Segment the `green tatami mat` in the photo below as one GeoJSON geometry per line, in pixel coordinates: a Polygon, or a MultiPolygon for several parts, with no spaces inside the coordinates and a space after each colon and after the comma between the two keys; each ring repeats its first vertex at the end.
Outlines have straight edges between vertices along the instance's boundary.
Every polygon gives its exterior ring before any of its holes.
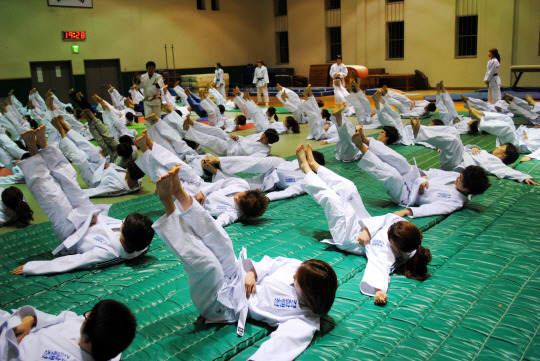
{"type": "MultiPolygon", "coordinates": [[[[465,209],[448,216],[429,217],[411,220],[424,231],[423,245],[431,249],[434,257],[429,267],[431,277],[423,283],[393,274],[388,294],[388,304],[384,307],[374,306],[372,298],[360,294],[359,287],[367,259],[345,253],[319,241],[330,236],[322,208],[307,195],[271,203],[261,223],[247,225],[237,223],[225,228],[237,252],[246,246],[249,257],[259,260],[262,255],[294,257],[300,259],[317,258],[329,262],[336,270],[339,286],[335,303],[329,315],[323,318],[321,332],[317,333],[310,347],[300,356],[299,360],[379,360],[383,358],[421,360],[520,360],[540,360],[538,331],[540,323],[540,281],[538,266],[540,251],[538,217],[535,211],[540,200],[540,189],[510,181],[491,179],[493,184],[487,192],[471,201],[465,209]]],[[[235,325],[205,325],[191,302],[186,275],[179,261],[156,235],[148,252],[139,259],[103,269],[72,272],[60,275],[27,277],[10,275],[9,271],[29,260],[51,258],[50,251],[58,245],[48,222],[1,236],[0,308],[8,310],[25,305],[31,305],[51,314],[67,309],[81,314],[102,298],[113,298],[126,303],[134,312],[139,323],[136,339],[123,354],[124,360],[206,360],[225,359],[246,360],[268,336],[273,329],[260,323],[248,322],[243,338],[237,337],[235,325]]],[[[356,163],[341,163],[333,158],[334,146],[321,147],[327,161],[327,167],[350,179],[356,184],[368,210],[373,216],[401,209],[392,203],[381,185],[359,169],[356,163]]],[[[163,208],[148,183],[145,195],[112,205],[110,215],[121,218],[134,211],[145,213],[155,220],[163,214],[163,208]]],[[[419,146],[392,146],[410,161],[414,158],[421,168],[439,167],[438,152],[419,146]]],[[[464,143],[478,145],[490,150],[494,148],[494,136],[463,136],[464,143]]],[[[525,172],[538,173],[537,161],[513,165],[525,172]]]]}

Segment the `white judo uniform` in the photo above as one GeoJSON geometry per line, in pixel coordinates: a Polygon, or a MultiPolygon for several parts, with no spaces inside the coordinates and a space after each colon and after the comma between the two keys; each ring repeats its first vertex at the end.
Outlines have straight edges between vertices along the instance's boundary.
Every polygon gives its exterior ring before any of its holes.
{"type": "Polygon", "coordinates": [[[144,101],[144,97],[140,90],[135,88],[130,88],[129,92],[131,97],[131,100],[136,104],[141,103],[139,102],[144,101]]]}
{"type": "Polygon", "coordinates": [[[217,105],[208,97],[204,98],[200,104],[205,111],[207,112],[208,116],[208,121],[209,125],[223,129],[224,127],[225,121],[217,105]]]}
{"type": "Polygon", "coordinates": [[[261,96],[261,91],[264,95],[264,100],[267,104],[269,101],[268,90],[267,86],[269,82],[269,78],[267,68],[263,65],[260,67],[255,67],[254,74],[253,83],[257,88],[257,98],[259,103],[262,101],[261,96]]]}
{"type": "Polygon", "coordinates": [[[186,139],[194,141],[214,152],[219,156],[248,155],[259,157],[266,157],[271,152],[271,146],[258,141],[263,133],[256,133],[245,137],[239,136],[238,140],[231,139],[228,133],[221,129],[196,122],[188,131],[185,136],[186,139]]]}
{"type": "Polygon", "coordinates": [[[364,129],[373,129],[381,126],[381,124],[379,123],[377,115],[375,111],[372,107],[364,92],[359,89],[356,93],[352,92],[346,96],[347,102],[351,104],[354,108],[357,118],[359,124],[364,124],[364,129]]]}
{"type": "Polygon", "coordinates": [[[499,61],[495,58],[493,58],[488,61],[487,66],[487,70],[483,81],[488,81],[488,102],[494,104],[501,99],[501,94],[500,87],[501,81],[499,75],[498,76],[499,70],[499,65],[500,67],[499,61]]]}
{"type": "MultiPolygon", "coordinates": [[[[182,137],[181,134],[171,127],[169,123],[164,118],[148,128],[148,133],[151,139],[179,157],[179,158],[184,159],[189,155],[197,155],[198,153],[185,142],[182,137]]],[[[171,112],[166,118],[174,115],[171,112]]]]}
{"type": "Polygon", "coordinates": [[[285,125],[281,122],[275,121],[273,119],[269,119],[264,110],[259,107],[253,100],[245,101],[241,96],[236,96],[234,101],[247,118],[252,120],[256,128],[256,132],[263,132],[268,129],[272,129],[276,130],[278,134],[286,134],[288,130],[285,125]]]}
{"type": "Polygon", "coordinates": [[[360,168],[383,185],[387,193],[397,205],[409,208],[413,213],[410,218],[416,218],[437,215],[449,214],[460,209],[465,205],[469,198],[456,189],[455,182],[460,173],[435,169],[423,171],[408,163],[404,157],[378,140],[370,139],[369,149],[358,164],[360,168]],[[430,185],[424,190],[423,194],[419,194],[419,186],[427,181],[430,185]]]}
{"type": "Polygon", "coordinates": [[[258,158],[249,156],[233,156],[229,157],[220,157],[220,167],[223,173],[230,175],[243,172],[255,174],[261,174],[250,179],[246,179],[250,185],[252,189],[260,189],[264,191],[276,190],[266,194],[270,201],[274,201],[294,197],[304,193],[302,186],[305,175],[299,167],[297,160],[287,161],[283,158],[273,157],[258,158]]]}
{"type": "Polygon", "coordinates": [[[194,305],[208,323],[234,323],[238,321],[238,334],[242,337],[246,317],[268,324],[277,328],[249,359],[254,360],[292,360],[299,356],[309,345],[313,336],[320,328],[320,317],[305,306],[294,286],[293,277],[302,261],[282,257],[272,258],[265,256],[259,263],[246,258],[246,252],[244,248],[237,259],[234,253],[231,240],[225,231],[216,225],[208,213],[194,200],[192,206],[186,210],[176,201],[176,211],[168,217],[164,216],[154,223],[154,229],[181,261],[188,275],[190,294],[194,305]],[[253,268],[257,274],[256,292],[246,300],[244,284],[245,275],[253,268]]]}
{"type": "Polygon", "coordinates": [[[345,162],[350,162],[358,160],[362,157],[362,152],[352,143],[351,139],[352,135],[356,132],[356,128],[346,117],[342,117],[342,125],[338,126],[336,121],[336,130],[338,134],[338,139],[334,153],[336,159],[345,162]]]}
{"type": "Polygon", "coordinates": [[[21,117],[17,117],[10,112],[0,113],[0,126],[1,126],[10,133],[13,140],[17,141],[21,139],[21,134],[26,131],[30,129],[29,123],[21,117]]]}
{"type": "Polygon", "coordinates": [[[317,173],[309,172],[305,178],[304,190],[313,197],[315,201],[323,207],[328,222],[328,226],[333,239],[322,241],[334,245],[344,251],[355,254],[365,256],[368,260],[360,286],[361,293],[374,297],[377,289],[387,292],[391,273],[413,255],[414,251],[409,253],[397,252],[393,250],[388,239],[388,229],[392,224],[406,220],[393,214],[371,217],[365,208],[357,189],[351,181],[336,174],[321,165],[317,173]],[[366,228],[368,229],[371,239],[365,247],[358,242],[359,235],[366,228]]]}
{"type": "MultiPolygon", "coordinates": [[[[14,310],[13,314],[0,310],[0,347],[2,360],[47,360],[70,361],[91,361],[95,359],[78,345],[80,340],[81,328],[85,320],[84,316],[80,316],[70,311],[64,311],[57,315],[48,314],[29,306],[24,306],[14,310]],[[13,329],[21,324],[22,319],[27,316],[33,316],[36,320],[36,324],[31,330],[29,334],[25,336],[19,344],[13,329]]],[[[110,361],[120,360],[121,354],[110,361]]]]}
{"type": "Polygon", "coordinates": [[[496,141],[496,145],[499,146],[508,143],[510,143],[516,146],[521,154],[527,154],[535,152],[536,150],[540,148],[540,128],[528,128],[523,125],[521,125],[517,130],[511,118],[503,114],[484,112],[485,116],[481,120],[479,124],[478,129],[497,136],[496,141]]]}
{"type": "Polygon", "coordinates": [[[337,142],[338,135],[336,127],[333,121],[332,123],[333,116],[330,117],[331,120],[329,121],[324,120],[321,114],[321,110],[318,106],[317,102],[314,96],[310,96],[304,103],[304,110],[308,121],[309,127],[309,133],[306,139],[321,140],[326,140],[330,143],[329,139],[332,139],[332,142],[337,142]],[[324,128],[328,125],[328,129],[324,128]]]}
{"type": "Polygon", "coordinates": [[[376,111],[379,123],[383,126],[391,126],[397,129],[400,136],[400,138],[395,144],[410,145],[414,144],[412,129],[409,127],[405,127],[398,112],[391,108],[387,102],[383,103],[385,104],[380,104],[380,107],[376,111]]]}
{"type": "Polygon", "coordinates": [[[34,275],[65,272],[76,269],[102,267],[136,257],[146,251],[127,253],[119,241],[119,237],[121,232],[122,220],[112,218],[107,216],[110,205],[95,205],[90,202],[87,194],[82,191],[76,180],[77,174],[71,165],[58,149],[48,146],[40,150],[38,154],[26,159],[19,164],[24,173],[27,185],[40,207],[52,223],[52,228],[61,243],[52,253],[56,254],[60,252],[68,255],[45,261],[31,261],[26,263],[23,268],[23,275],[34,275]],[[91,222],[94,215],[98,215],[97,223],[91,226],[91,222]]]}
{"type": "Polygon", "coordinates": [[[347,76],[348,72],[346,65],[342,63],[341,64],[335,63],[331,66],[329,73],[330,77],[333,79],[340,79],[342,85],[344,86],[344,78],[347,76]],[[337,76],[335,75],[338,74],[337,76]]]}
{"type": "Polygon", "coordinates": [[[121,95],[120,94],[115,88],[112,87],[108,89],[108,93],[110,94],[112,103],[113,104],[115,109],[119,110],[123,110],[125,108],[124,101],[125,98],[121,95]]]}
{"type": "Polygon", "coordinates": [[[215,70],[215,76],[213,81],[218,91],[224,99],[226,99],[225,82],[223,69],[219,68],[215,70]]]}
{"type": "Polygon", "coordinates": [[[423,109],[430,103],[425,100],[414,101],[410,99],[404,95],[393,91],[389,89],[387,93],[384,97],[386,103],[395,107],[401,112],[401,116],[406,117],[418,117],[429,116],[429,111],[423,109]]]}
{"type": "Polygon", "coordinates": [[[29,94],[29,99],[34,107],[38,108],[39,109],[43,112],[44,112],[48,109],[44,100],[38,92],[39,91],[34,91],[33,93],[29,94]]]}
{"type": "Polygon", "coordinates": [[[11,170],[15,167],[14,163],[21,159],[23,155],[27,152],[22,149],[12,140],[6,135],[4,129],[0,126],[0,167],[5,167],[11,170]]]}
{"type": "Polygon", "coordinates": [[[295,120],[300,124],[307,123],[307,117],[305,113],[305,109],[304,100],[300,99],[300,97],[294,92],[289,89],[282,87],[281,91],[276,94],[276,97],[282,102],[285,109],[291,112],[295,120]],[[285,91],[288,97],[286,101],[284,101],[282,95],[285,91]]]}
{"type": "Polygon", "coordinates": [[[540,102],[536,102],[534,106],[530,106],[527,101],[524,100],[517,97],[514,97],[512,101],[508,106],[508,110],[515,114],[515,115],[523,117],[529,120],[532,124],[536,125],[540,125],[540,102]]]}
{"type": "Polygon", "coordinates": [[[460,172],[470,165],[481,166],[487,173],[502,179],[508,179],[522,182],[526,179],[532,179],[533,177],[516,170],[504,164],[501,159],[490,153],[482,149],[480,154],[474,155],[471,148],[480,148],[472,145],[463,146],[459,133],[453,127],[437,126],[427,127],[421,126],[418,134],[415,140],[428,143],[440,150],[440,165],[441,169],[446,170],[460,172]]]}
{"type": "Polygon", "coordinates": [[[350,116],[354,114],[355,113],[355,109],[352,105],[348,100],[349,93],[345,87],[340,83],[340,85],[338,86],[334,84],[334,92],[335,100],[336,104],[343,103],[347,104],[345,110],[343,110],[343,115],[346,116],[350,116]]]}
{"type": "Polygon", "coordinates": [[[471,106],[476,109],[482,111],[496,112],[508,115],[508,116],[513,117],[514,115],[509,108],[509,104],[504,100],[500,100],[493,104],[489,103],[490,102],[485,102],[481,99],[470,97],[468,97],[468,101],[464,104],[464,108],[468,109],[470,105],[471,106]]]}
{"type": "Polygon", "coordinates": [[[117,140],[123,135],[127,135],[133,139],[137,138],[138,132],[134,129],[130,129],[126,127],[127,120],[125,116],[128,111],[133,113],[133,109],[128,109],[120,111],[116,109],[110,104],[104,101],[108,107],[102,107],[101,104],[98,108],[102,113],[103,118],[103,122],[107,125],[112,136],[117,140]]]}
{"type": "Polygon", "coordinates": [[[161,112],[161,89],[164,85],[163,78],[160,74],[155,73],[150,77],[148,73],[144,73],[146,74],[141,75],[140,81],[137,85],[138,88],[143,90],[144,95],[144,99],[143,101],[145,116],[148,116],[153,113],[159,116],[161,112]]]}

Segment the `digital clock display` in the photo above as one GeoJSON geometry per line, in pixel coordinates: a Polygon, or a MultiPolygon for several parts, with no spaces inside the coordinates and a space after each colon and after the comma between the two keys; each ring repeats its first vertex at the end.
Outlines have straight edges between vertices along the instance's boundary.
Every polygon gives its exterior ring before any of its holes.
{"type": "Polygon", "coordinates": [[[65,40],[85,40],[86,38],[86,32],[84,31],[63,31],[62,34],[62,39],[65,40]]]}

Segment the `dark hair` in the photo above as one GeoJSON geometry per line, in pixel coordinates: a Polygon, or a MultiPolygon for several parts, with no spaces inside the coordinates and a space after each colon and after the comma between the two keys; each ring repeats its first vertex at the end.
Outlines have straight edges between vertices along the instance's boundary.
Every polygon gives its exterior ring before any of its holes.
{"type": "Polygon", "coordinates": [[[324,106],[324,101],[320,100],[318,100],[317,103],[318,107],[321,108],[324,106]]]}
{"type": "Polygon", "coordinates": [[[153,66],[155,68],[156,66],[155,62],[152,61],[148,61],[146,64],[146,69],[147,69],[151,66],[153,66]]]}
{"type": "Polygon", "coordinates": [[[242,126],[246,124],[247,118],[243,115],[239,115],[237,118],[237,124],[242,126]]]}
{"type": "Polygon", "coordinates": [[[502,160],[504,164],[508,165],[514,163],[519,157],[519,151],[515,145],[511,143],[505,143],[504,145],[506,146],[505,153],[505,158],[502,160]]]}
{"type": "Polygon", "coordinates": [[[497,59],[500,64],[501,60],[501,59],[497,48],[492,48],[488,51],[493,55],[493,57],[497,59]]]}
{"type": "MultiPolygon", "coordinates": [[[[133,138],[128,135],[123,134],[125,135],[120,136],[118,140],[120,144],[121,143],[125,143],[131,145],[133,145],[133,138]]],[[[127,113],[130,114],[132,113],[127,113]]]]}
{"type": "Polygon", "coordinates": [[[220,104],[220,105],[217,106],[220,112],[220,114],[223,114],[225,112],[225,108],[224,106],[220,104]]]}
{"type": "Polygon", "coordinates": [[[150,218],[140,213],[130,213],[124,220],[124,224],[122,230],[122,234],[124,237],[124,243],[127,252],[141,251],[149,246],[155,233],[152,227],[152,222],[150,218]]]}
{"type": "Polygon", "coordinates": [[[331,116],[331,113],[327,110],[329,109],[323,109],[321,113],[321,115],[324,119],[329,120],[331,116]]]}
{"type": "Polygon", "coordinates": [[[137,180],[142,178],[143,176],[144,178],[144,172],[134,163],[136,162],[130,161],[127,166],[126,169],[128,173],[129,171],[129,177],[134,180],[137,180]]]}
{"type": "Polygon", "coordinates": [[[313,156],[315,160],[319,165],[324,166],[325,164],[325,159],[324,154],[318,151],[312,151],[313,155],[313,156]]]}
{"type": "Polygon", "coordinates": [[[83,110],[81,108],[77,108],[75,112],[75,115],[77,119],[81,119],[83,110]]]}
{"type": "Polygon", "coordinates": [[[219,61],[218,63],[217,61],[216,66],[221,69],[222,69],[222,66],[219,61]]]}
{"type": "Polygon", "coordinates": [[[68,105],[65,109],[66,113],[73,114],[73,108],[69,106],[68,105]]]}
{"type": "Polygon", "coordinates": [[[32,129],[36,130],[39,126],[39,125],[36,120],[35,120],[31,117],[27,115],[27,116],[22,117],[27,120],[32,129]]]}
{"type": "Polygon", "coordinates": [[[398,131],[395,127],[391,126],[384,126],[383,125],[382,130],[384,130],[388,139],[388,145],[396,143],[401,137],[398,131]]]}
{"type": "Polygon", "coordinates": [[[427,105],[427,109],[429,112],[433,112],[437,109],[435,103],[430,103],[427,105]]]}
{"type": "Polygon", "coordinates": [[[125,115],[126,119],[130,122],[132,122],[134,119],[134,114],[130,112],[127,112],[125,115]]]}
{"type": "Polygon", "coordinates": [[[275,129],[268,129],[263,133],[265,134],[268,141],[268,144],[272,144],[278,142],[279,140],[279,135],[275,129]]]}
{"type": "Polygon", "coordinates": [[[33,212],[29,206],[24,200],[23,192],[19,189],[13,186],[7,188],[2,192],[1,197],[2,203],[7,207],[11,209],[15,212],[16,220],[22,227],[28,226],[33,219],[33,212]]]}
{"type": "Polygon", "coordinates": [[[469,126],[468,134],[473,135],[477,134],[479,131],[478,127],[479,125],[479,120],[473,120],[469,126]]]}
{"type": "Polygon", "coordinates": [[[422,233],[417,226],[410,222],[406,221],[400,221],[391,225],[388,230],[388,238],[399,251],[404,252],[411,252],[415,250],[417,251],[411,258],[407,260],[403,266],[404,275],[408,278],[423,281],[427,278],[427,265],[431,260],[432,256],[430,250],[421,246],[422,233]]]}
{"type": "Polygon", "coordinates": [[[184,138],[185,139],[183,139],[186,144],[191,148],[195,150],[197,149],[198,145],[198,143],[194,141],[189,140],[184,138]]]}
{"type": "Polygon", "coordinates": [[[136,318],[127,306],[117,300],[107,299],[99,302],[93,307],[89,315],[82,331],[89,339],[91,343],[92,355],[96,361],[105,361],[113,358],[126,349],[131,343],[135,336],[137,327],[136,318]]]}
{"type": "Polygon", "coordinates": [[[269,107],[267,110],[267,111],[271,117],[273,117],[276,122],[278,119],[276,112],[276,111],[275,107],[269,107]]]}
{"type": "Polygon", "coordinates": [[[336,57],[336,61],[338,59],[342,59],[342,56],[341,55],[337,55],[336,57]]]}
{"type": "MultiPolygon", "coordinates": [[[[131,145],[126,143],[119,143],[116,150],[118,155],[126,159],[130,159],[132,157],[133,153],[133,149],[131,145]]],[[[130,178],[131,176],[131,171],[130,173],[130,178]]]]}
{"type": "Polygon", "coordinates": [[[490,185],[489,180],[486,173],[484,169],[478,166],[471,165],[465,168],[462,172],[462,179],[463,187],[467,189],[471,195],[475,195],[482,194],[488,189],[490,185]]]}
{"type": "MultiPolygon", "coordinates": [[[[178,115],[182,117],[183,115],[183,114],[180,110],[176,109],[175,111],[178,115]]],[[[180,98],[177,96],[179,98],[177,100],[180,98]]]]}
{"type": "Polygon", "coordinates": [[[438,119],[434,119],[430,122],[433,123],[434,126],[444,126],[444,122],[442,120],[438,119]]]}
{"type": "Polygon", "coordinates": [[[300,133],[300,128],[298,123],[295,118],[291,116],[287,116],[285,119],[287,124],[286,127],[296,134],[300,133]]]}
{"type": "Polygon", "coordinates": [[[263,215],[267,208],[269,202],[269,198],[259,189],[247,191],[243,197],[239,198],[238,202],[238,206],[242,214],[243,215],[249,217],[259,217],[263,215]]]}
{"type": "Polygon", "coordinates": [[[327,263],[321,260],[310,259],[302,263],[295,275],[296,281],[302,292],[302,297],[308,306],[315,314],[324,315],[329,312],[334,302],[336,291],[338,287],[338,282],[336,274],[333,268],[327,263]]]}
{"type": "Polygon", "coordinates": [[[265,63],[262,61],[264,60],[259,59],[258,58],[257,63],[261,63],[264,67],[265,63]]]}

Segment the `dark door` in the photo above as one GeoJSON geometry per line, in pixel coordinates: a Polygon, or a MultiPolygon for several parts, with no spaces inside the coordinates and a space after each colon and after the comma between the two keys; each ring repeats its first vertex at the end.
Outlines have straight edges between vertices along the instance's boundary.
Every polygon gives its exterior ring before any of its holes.
{"type": "Polygon", "coordinates": [[[94,94],[98,94],[102,98],[110,103],[111,99],[107,90],[109,84],[116,88],[122,95],[121,72],[120,63],[120,59],[100,59],[96,60],[84,60],[85,74],[88,98],[94,94]]]}
{"type": "Polygon", "coordinates": [[[58,97],[59,100],[65,103],[72,103],[68,95],[70,90],[73,86],[73,77],[71,61],[48,61],[46,62],[30,62],[32,82],[33,85],[43,97],[49,89],[53,89],[54,94],[58,97]]]}

